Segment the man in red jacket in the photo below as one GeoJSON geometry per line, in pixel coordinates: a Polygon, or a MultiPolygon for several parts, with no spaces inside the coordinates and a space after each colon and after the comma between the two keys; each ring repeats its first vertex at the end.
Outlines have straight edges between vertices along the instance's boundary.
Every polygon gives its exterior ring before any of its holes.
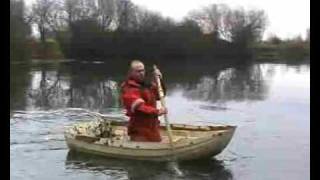
{"type": "MultiPolygon", "coordinates": [[[[121,88],[122,92],[121,97],[123,104],[126,110],[126,115],[129,116],[128,133],[132,141],[145,141],[160,142],[161,138],[159,129],[160,122],[157,117],[167,113],[167,108],[156,109],[156,101],[160,99],[155,81],[150,83],[146,82],[144,65],[141,61],[135,60],[130,63],[130,69],[128,73],[128,76],[126,81],[122,83],[121,88]]],[[[158,70],[153,74],[156,76],[162,76],[160,71],[158,70]]]]}

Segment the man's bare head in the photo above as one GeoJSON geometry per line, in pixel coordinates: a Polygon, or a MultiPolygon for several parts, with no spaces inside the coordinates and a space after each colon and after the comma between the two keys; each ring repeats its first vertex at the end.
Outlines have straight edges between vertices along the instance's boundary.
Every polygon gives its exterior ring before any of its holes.
{"type": "Polygon", "coordinates": [[[145,76],[145,68],[143,63],[139,60],[133,60],[130,64],[129,76],[133,79],[139,82],[142,82],[144,80],[145,76]]]}
{"type": "Polygon", "coordinates": [[[136,69],[140,67],[143,67],[144,69],[144,64],[139,60],[132,60],[130,64],[130,69],[133,70],[131,69],[136,69]]]}

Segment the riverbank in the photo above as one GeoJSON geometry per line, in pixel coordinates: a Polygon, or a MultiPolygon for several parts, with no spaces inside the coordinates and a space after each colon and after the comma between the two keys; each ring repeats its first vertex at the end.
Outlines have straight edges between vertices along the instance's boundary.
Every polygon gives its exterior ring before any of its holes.
{"type": "Polygon", "coordinates": [[[265,42],[257,44],[253,47],[253,51],[254,59],[261,61],[276,61],[283,60],[292,61],[299,60],[299,61],[303,60],[310,59],[310,43],[308,42],[283,42],[275,44],[265,42]]]}
{"type": "MultiPolygon", "coordinates": [[[[180,56],[172,55],[172,52],[162,52],[162,56],[153,57],[135,56],[128,56],[128,53],[124,52],[116,54],[112,57],[96,57],[80,59],[77,60],[84,61],[95,61],[110,62],[115,60],[113,59],[131,59],[135,58],[142,59],[158,59],[159,62],[162,59],[175,59],[179,61],[187,59],[200,60],[204,59],[212,61],[216,63],[221,59],[227,60],[231,62],[235,59],[239,60],[240,56],[243,61],[276,62],[285,60],[285,63],[300,61],[305,61],[309,59],[310,55],[310,43],[305,41],[298,42],[292,41],[285,41],[278,43],[272,43],[263,41],[265,42],[256,43],[249,48],[245,49],[241,51],[237,49],[230,45],[226,41],[222,46],[217,47],[217,45],[193,49],[195,50],[192,54],[190,51],[186,52],[181,52],[180,56]]],[[[52,60],[58,59],[56,60],[67,58],[67,56],[63,52],[60,43],[54,39],[47,39],[44,45],[40,41],[32,39],[33,40],[29,40],[28,46],[31,53],[31,59],[52,60]]],[[[105,51],[109,51],[106,47],[105,51]]]]}
{"type": "Polygon", "coordinates": [[[44,44],[37,40],[32,39],[32,40],[29,41],[29,46],[31,50],[31,58],[34,59],[62,59],[66,56],[64,56],[62,51],[61,50],[60,45],[56,40],[52,39],[47,39],[45,43],[44,44]]]}

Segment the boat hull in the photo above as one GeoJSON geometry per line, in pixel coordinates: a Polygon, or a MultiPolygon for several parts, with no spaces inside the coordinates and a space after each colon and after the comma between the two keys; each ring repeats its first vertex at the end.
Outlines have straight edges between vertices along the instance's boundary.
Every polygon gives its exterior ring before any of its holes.
{"type": "Polygon", "coordinates": [[[136,142],[124,140],[112,140],[113,142],[108,145],[104,144],[98,144],[77,139],[65,132],[66,143],[71,150],[116,158],[120,158],[137,160],[158,161],[170,161],[173,159],[179,161],[192,160],[197,159],[208,158],[216,155],[223,151],[229,143],[235,131],[236,127],[234,126],[229,126],[225,129],[202,132],[206,134],[200,137],[194,138],[187,137],[181,138],[174,143],[174,149],[171,148],[169,143],[143,142],[136,142]]]}

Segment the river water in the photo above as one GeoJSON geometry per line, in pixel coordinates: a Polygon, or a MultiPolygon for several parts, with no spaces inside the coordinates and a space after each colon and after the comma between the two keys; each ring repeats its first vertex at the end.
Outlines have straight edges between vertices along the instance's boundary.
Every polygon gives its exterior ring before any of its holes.
{"type": "Polygon", "coordinates": [[[98,179],[221,179],[252,180],[273,180],[278,179],[303,180],[310,179],[310,66],[306,64],[294,65],[263,63],[244,64],[235,66],[227,65],[212,66],[197,64],[164,65],[160,66],[165,78],[168,93],[166,98],[170,122],[175,122],[189,124],[230,124],[238,127],[231,142],[222,153],[211,159],[205,160],[179,163],[179,168],[183,173],[183,177],[178,177],[169,170],[167,163],[159,163],[112,159],[71,152],[67,148],[63,135],[64,127],[77,122],[90,119],[86,111],[90,110],[112,116],[123,116],[123,111],[119,102],[119,85],[124,78],[127,70],[125,64],[115,65],[110,63],[94,62],[76,62],[66,61],[58,62],[34,61],[30,64],[11,64],[10,95],[10,179],[26,179],[38,180],[49,179],[75,179],[79,180],[98,179]]]}

